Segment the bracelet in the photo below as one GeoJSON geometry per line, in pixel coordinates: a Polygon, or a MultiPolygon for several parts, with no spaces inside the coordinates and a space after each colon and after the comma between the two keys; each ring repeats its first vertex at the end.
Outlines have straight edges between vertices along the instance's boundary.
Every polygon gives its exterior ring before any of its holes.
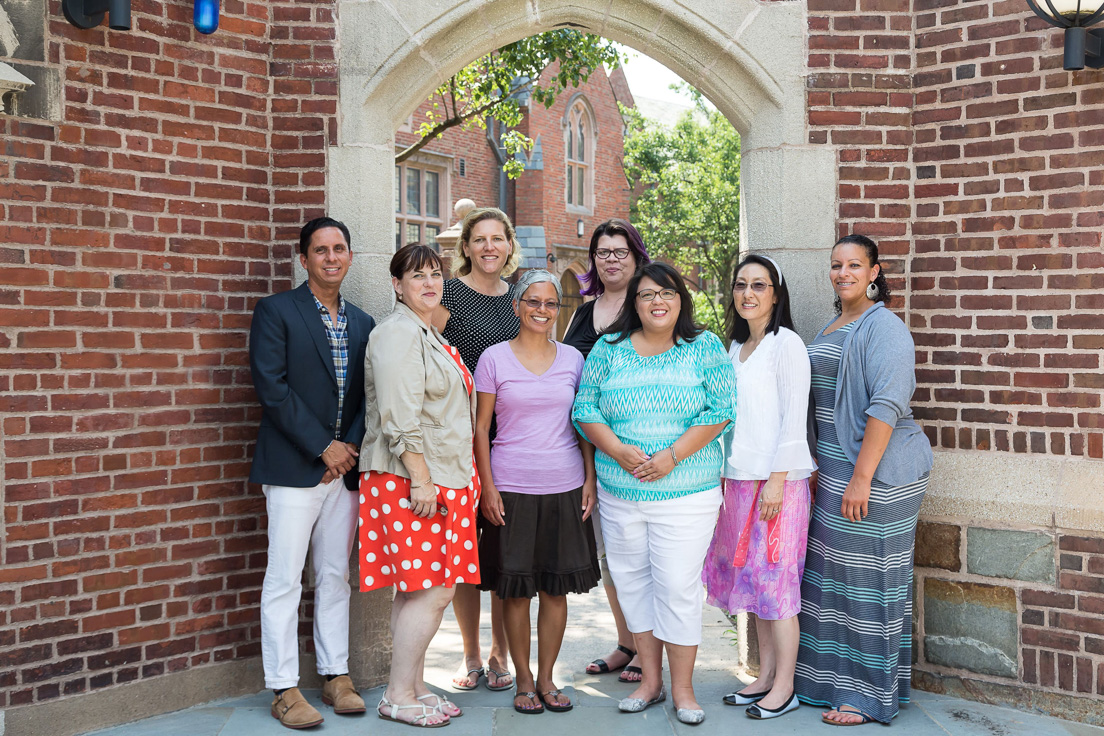
{"type": "Polygon", "coordinates": [[[667,448],[670,453],[674,462],[675,466],[677,466],[679,462],[678,458],[675,452],[674,443],[667,448]]]}
{"type": "Polygon", "coordinates": [[[420,488],[424,487],[428,485],[432,485],[432,479],[431,479],[419,484],[413,484],[412,482],[411,488],[420,488]]]}

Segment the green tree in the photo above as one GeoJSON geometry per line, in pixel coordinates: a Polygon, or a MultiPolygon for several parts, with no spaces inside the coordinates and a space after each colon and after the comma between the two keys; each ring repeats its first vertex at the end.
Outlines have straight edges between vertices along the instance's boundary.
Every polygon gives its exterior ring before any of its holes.
{"type": "Polygon", "coordinates": [[[672,128],[644,119],[637,110],[622,109],[629,120],[623,164],[630,185],[637,189],[632,209],[632,221],[641,232],[651,254],[675,264],[702,295],[695,298],[698,320],[718,333],[724,321],[723,312],[734,267],[739,261],[740,135],[719,111],[709,108],[698,91],[690,89],[695,109],[684,114],[672,128]]]}
{"type": "Polygon", "coordinates": [[[430,95],[432,106],[418,128],[419,140],[396,155],[396,164],[404,161],[431,141],[452,128],[468,129],[474,126],[486,129],[488,119],[498,120],[504,131],[499,141],[507,156],[503,170],[512,178],[519,177],[525,166],[514,158],[518,152],[532,150],[533,141],[518,131],[508,129],[521,124],[523,116],[520,98],[528,93],[533,103],[551,107],[558,95],[567,88],[584,84],[592,72],[603,65],[613,67],[620,65],[620,55],[614,42],[569,28],[546,32],[517,41],[478,59],[455,74],[430,95]],[[543,75],[552,65],[559,65],[545,80],[543,75]]]}

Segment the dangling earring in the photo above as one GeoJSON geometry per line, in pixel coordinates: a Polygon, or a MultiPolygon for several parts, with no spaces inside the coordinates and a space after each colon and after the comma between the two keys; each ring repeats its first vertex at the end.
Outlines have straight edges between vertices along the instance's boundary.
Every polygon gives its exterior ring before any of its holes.
{"type": "Polygon", "coordinates": [[[868,299],[872,301],[876,301],[878,297],[880,292],[878,287],[875,282],[870,282],[866,289],[865,293],[868,299]]]}

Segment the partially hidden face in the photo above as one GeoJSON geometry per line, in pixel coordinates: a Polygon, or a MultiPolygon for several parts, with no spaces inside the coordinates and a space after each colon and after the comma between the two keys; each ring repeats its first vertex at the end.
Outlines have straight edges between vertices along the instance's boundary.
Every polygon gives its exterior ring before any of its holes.
{"type": "Polygon", "coordinates": [[[635,256],[624,235],[618,234],[600,236],[595,249],[594,262],[599,278],[606,290],[618,291],[630,280],[636,269],[637,264],[635,256]]]}
{"type": "Polygon", "coordinates": [[[462,247],[472,264],[472,270],[495,276],[500,275],[507,264],[511,249],[511,245],[506,233],[505,225],[496,219],[483,219],[472,227],[469,241],[462,247]]]}
{"type": "Polygon", "coordinates": [[[352,253],[340,229],[333,227],[326,227],[313,232],[306,255],[300,254],[301,265],[307,271],[309,280],[319,285],[340,286],[351,265],[352,253]]]}
{"type": "Polygon", "coordinates": [[[636,302],[635,306],[643,327],[647,331],[664,331],[673,332],[681,310],[681,300],[677,290],[662,286],[648,277],[643,277],[639,283],[635,297],[636,302]],[[645,300],[646,296],[652,296],[651,300],[645,300]]]}
{"type": "Polygon", "coordinates": [[[764,318],[769,319],[778,300],[769,270],[759,263],[748,263],[738,270],[733,288],[733,298],[737,314],[750,323],[764,318]]]}
{"type": "Polygon", "coordinates": [[[440,303],[443,289],[443,274],[440,266],[429,262],[424,267],[406,271],[401,279],[392,278],[393,287],[396,293],[403,303],[419,314],[427,314],[435,310],[440,303]]]}
{"type": "Polygon", "coordinates": [[[832,249],[831,257],[830,278],[834,289],[842,302],[852,302],[865,297],[866,288],[877,278],[881,265],[871,266],[869,258],[864,247],[851,243],[843,243],[832,249]]]}
{"type": "Polygon", "coordinates": [[[528,330],[544,334],[549,333],[555,325],[560,306],[559,298],[553,284],[549,282],[539,282],[529,286],[519,300],[516,309],[521,325],[521,330],[528,330]]]}

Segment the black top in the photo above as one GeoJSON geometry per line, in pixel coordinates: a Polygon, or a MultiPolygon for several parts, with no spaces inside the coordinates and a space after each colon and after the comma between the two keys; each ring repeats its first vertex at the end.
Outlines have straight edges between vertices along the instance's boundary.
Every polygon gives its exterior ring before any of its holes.
{"type": "Polygon", "coordinates": [[[513,309],[512,288],[500,296],[489,296],[476,291],[458,279],[451,279],[444,282],[441,304],[451,313],[442,335],[449,343],[457,348],[467,368],[473,373],[483,352],[492,345],[515,338],[519,334],[520,322],[513,309]]]}
{"type": "Polygon", "coordinates": [[[601,334],[594,329],[593,318],[595,299],[584,303],[576,309],[569,328],[562,342],[575,348],[581,352],[585,359],[589,353],[601,334]]]}

